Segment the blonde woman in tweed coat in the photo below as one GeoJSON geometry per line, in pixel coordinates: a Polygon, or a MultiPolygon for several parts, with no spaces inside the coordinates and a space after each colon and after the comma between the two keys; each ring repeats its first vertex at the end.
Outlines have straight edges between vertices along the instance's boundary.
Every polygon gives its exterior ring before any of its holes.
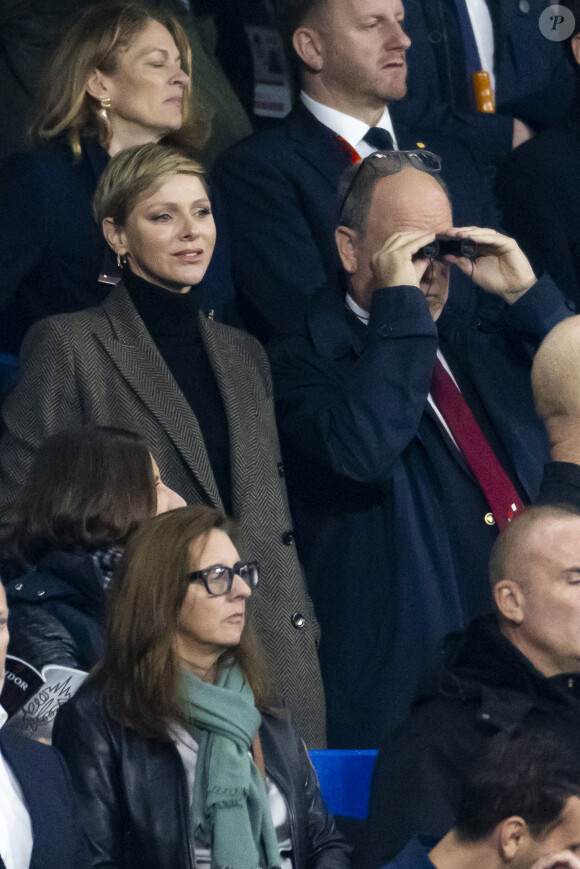
{"type": "Polygon", "coordinates": [[[241,557],[260,562],[261,592],[253,617],[265,649],[276,689],[310,748],[325,745],[324,701],[316,648],[318,629],[296,552],[274,417],[270,372],[262,346],[247,334],[205,316],[199,309],[199,288],[215,245],[215,227],[201,166],[181,153],[154,143],[124,150],[111,160],[100,180],[95,199],[95,215],[123,268],[123,279],[100,306],[86,311],[47,318],[32,326],[23,345],[19,380],[2,408],[4,431],[0,445],[0,519],[9,522],[9,508],[41,442],[52,433],[84,423],[117,426],[139,431],[156,457],[164,481],[190,504],[205,503],[232,514],[242,531],[241,557]]]}

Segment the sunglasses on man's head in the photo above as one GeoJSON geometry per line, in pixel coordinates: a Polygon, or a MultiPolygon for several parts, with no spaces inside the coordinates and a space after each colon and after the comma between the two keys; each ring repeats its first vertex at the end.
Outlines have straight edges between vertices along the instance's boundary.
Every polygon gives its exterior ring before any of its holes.
{"type": "Polygon", "coordinates": [[[358,165],[343,197],[340,209],[340,215],[342,216],[345,206],[358,180],[362,177],[362,173],[371,169],[382,177],[397,174],[407,165],[429,174],[438,174],[441,169],[441,160],[439,156],[427,150],[418,150],[416,151],[377,151],[364,158],[358,165]]]}

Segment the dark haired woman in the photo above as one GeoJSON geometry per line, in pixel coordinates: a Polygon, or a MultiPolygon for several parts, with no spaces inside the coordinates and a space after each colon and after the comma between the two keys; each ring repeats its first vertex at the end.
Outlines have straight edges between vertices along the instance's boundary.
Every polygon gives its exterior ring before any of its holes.
{"type": "Polygon", "coordinates": [[[6,590],[9,607],[10,653],[39,668],[49,664],[58,664],[88,671],[102,656],[105,613],[105,589],[129,535],[141,521],[157,513],[185,505],[183,499],[163,484],[155,463],[141,438],[130,431],[95,427],[54,435],[41,446],[25,484],[14,507],[14,524],[7,548],[10,554],[28,566],[25,572],[8,582],[6,590]]]}
{"type": "Polygon", "coordinates": [[[131,539],[112,583],[104,662],[73,699],[58,711],[53,742],[65,755],[81,805],[81,816],[95,865],[131,869],[257,869],[264,866],[291,869],[345,869],[350,865],[347,849],[323,803],[315,775],[302,744],[284,716],[271,714],[268,682],[256,642],[245,626],[247,601],[258,583],[259,565],[242,562],[232,539],[232,525],[219,511],[203,506],[185,508],[144,523],[131,539]]]}
{"type": "MultiPolygon", "coordinates": [[[[64,29],[42,75],[31,128],[32,152],[9,156],[0,169],[0,352],[17,353],[24,334],[33,322],[48,315],[87,308],[103,300],[120,275],[91,212],[91,201],[100,175],[111,157],[128,146],[164,140],[190,153],[198,153],[208,134],[208,123],[192,100],[192,56],[185,31],[174,17],[136,2],[95,3],[81,11],[64,29]]],[[[224,234],[203,288],[202,301],[206,310],[214,309],[219,318],[233,293],[226,239],[224,234]]]]}

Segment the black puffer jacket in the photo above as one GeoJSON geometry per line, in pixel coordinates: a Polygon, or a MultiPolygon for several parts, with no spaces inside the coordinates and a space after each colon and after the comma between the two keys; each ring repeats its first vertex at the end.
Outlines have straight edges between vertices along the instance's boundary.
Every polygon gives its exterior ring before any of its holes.
{"type": "MultiPolygon", "coordinates": [[[[187,778],[178,750],[172,743],[144,739],[129,728],[121,726],[106,713],[100,692],[89,682],[58,712],[53,733],[53,743],[66,758],[80,802],[81,819],[90,845],[94,866],[110,869],[193,869],[193,851],[190,839],[187,778]]],[[[316,777],[302,743],[286,719],[263,716],[260,733],[266,771],[284,796],[289,813],[294,869],[348,869],[350,865],[349,850],[324,805],[316,777]]]]}
{"type": "Polygon", "coordinates": [[[12,579],[6,586],[9,614],[10,642],[8,652],[25,660],[33,666],[40,669],[47,664],[57,664],[87,671],[99,661],[103,650],[105,615],[105,595],[102,576],[96,563],[90,554],[77,554],[55,551],[44,556],[36,567],[17,579],[12,579]]]}
{"type": "Polygon", "coordinates": [[[366,867],[379,867],[395,856],[413,835],[420,833],[438,838],[453,827],[464,775],[471,759],[484,741],[497,732],[509,730],[525,722],[547,727],[575,739],[580,738],[580,673],[545,678],[500,632],[494,615],[474,619],[463,632],[449,635],[445,640],[441,665],[434,677],[427,680],[416,695],[410,718],[381,744],[374,772],[368,827],[366,867]]]}

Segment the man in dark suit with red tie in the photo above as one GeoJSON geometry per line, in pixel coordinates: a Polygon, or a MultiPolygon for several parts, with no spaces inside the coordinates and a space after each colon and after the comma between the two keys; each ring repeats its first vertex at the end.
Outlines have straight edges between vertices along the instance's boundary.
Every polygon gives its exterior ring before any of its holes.
{"type": "MultiPolygon", "coordinates": [[[[215,176],[228,222],[239,303],[247,328],[263,340],[284,326],[290,316],[302,311],[309,296],[326,283],[336,279],[340,265],[333,237],[338,218],[338,184],[344,169],[378,149],[427,148],[441,155],[456,221],[461,225],[495,225],[496,213],[488,184],[467,146],[441,135],[414,133],[391,120],[390,106],[406,94],[406,52],[411,42],[404,32],[404,9],[401,0],[281,0],[278,4],[282,35],[299,67],[302,90],[295,106],[280,126],[248,137],[224,154],[216,166],[215,176]]],[[[473,300],[460,280],[453,289],[452,303],[463,314],[473,300]]]]}
{"type": "Polygon", "coordinates": [[[537,493],[549,448],[545,432],[534,411],[529,372],[534,349],[547,332],[570,313],[560,292],[547,276],[537,280],[528,261],[514,241],[490,229],[454,228],[448,197],[439,177],[437,159],[423,152],[384,152],[369,156],[345,185],[345,198],[336,243],[346,278],[342,294],[331,286],[314,295],[302,320],[269,342],[278,418],[297,542],[322,631],[320,658],[327,699],[329,745],[333,747],[377,747],[381,735],[404,719],[417,679],[444,635],[491,608],[486,561],[497,534],[537,493]],[[466,274],[501,307],[499,315],[467,325],[438,320],[447,301],[451,267],[466,274]],[[438,234],[471,239],[478,245],[475,257],[428,258],[417,253],[438,234]]]}

